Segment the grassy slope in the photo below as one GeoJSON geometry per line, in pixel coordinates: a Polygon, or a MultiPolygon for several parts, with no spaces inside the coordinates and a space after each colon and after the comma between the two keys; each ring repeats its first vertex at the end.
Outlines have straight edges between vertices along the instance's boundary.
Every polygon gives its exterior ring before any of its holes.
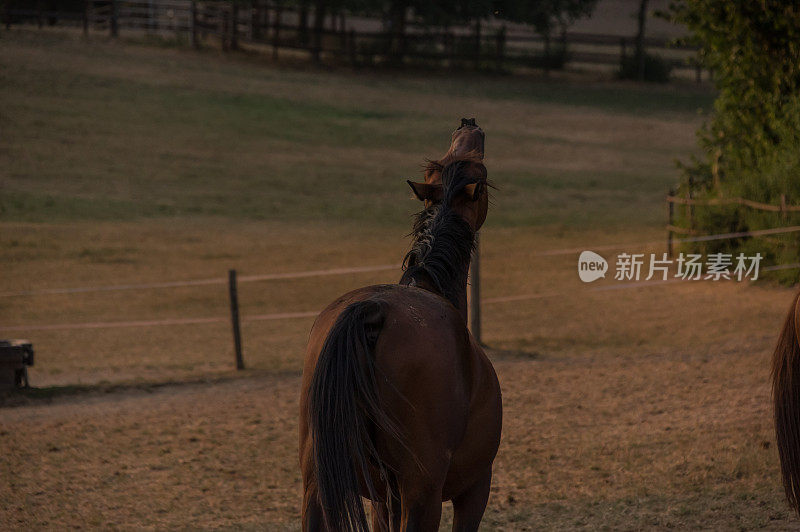
{"type": "Polygon", "coordinates": [[[166,50],[154,54],[135,47],[65,41],[43,44],[39,38],[16,34],[6,39],[0,83],[4,103],[3,118],[8,135],[4,147],[2,218],[38,221],[204,215],[273,220],[343,220],[404,225],[408,206],[401,178],[415,175],[422,156],[436,157],[446,146],[446,135],[461,115],[477,116],[488,132],[493,177],[510,199],[493,213],[491,224],[584,224],[596,217],[617,225],[633,218],[650,225],[661,221],[660,213],[651,212],[675,176],[670,161],[689,147],[697,109],[710,106],[708,93],[659,89],[654,93],[626,85],[530,81],[461,76],[395,80],[395,76],[272,70],[251,62],[220,62],[216,57],[166,50]],[[581,209],[563,207],[564,198],[581,209]]]}
{"type": "MultiPolygon", "coordinates": [[[[710,284],[587,293],[574,276],[574,256],[540,258],[537,251],[597,244],[662,240],[663,192],[676,179],[672,160],[693,150],[698,107],[709,108],[710,95],[690,89],[636,87],[622,84],[489,78],[443,74],[438,77],[277,69],[256,58],[93,41],[17,30],[0,35],[0,251],[0,291],[222,276],[229,266],[251,274],[395,262],[402,256],[409,213],[415,209],[402,180],[417,174],[422,158],[440,155],[459,116],[476,116],[488,133],[489,172],[499,187],[482,239],[485,297],[559,292],[560,296],[485,305],[484,332],[503,384],[506,422],[485,529],[783,529],[793,527],[778,486],[766,387],[769,351],[791,293],[783,289],[710,284]]],[[[0,498],[14,502],[0,512],[0,528],[64,526],[295,529],[300,498],[295,454],[297,373],[310,319],[245,324],[244,335],[250,378],[211,386],[180,386],[64,398],[54,388],[55,405],[39,400],[0,415],[0,478],[0,498]]],[[[38,386],[191,380],[203,376],[227,378],[232,358],[228,326],[223,325],[30,332],[38,357],[32,376],[38,386]]],[[[0,320],[4,325],[226,315],[225,287],[0,299],[0,320]]],[[[242,284],[243,315],[317,309],[345,290],[367,283],[393,281],[395,271],[283,282],[242,284]]]]}

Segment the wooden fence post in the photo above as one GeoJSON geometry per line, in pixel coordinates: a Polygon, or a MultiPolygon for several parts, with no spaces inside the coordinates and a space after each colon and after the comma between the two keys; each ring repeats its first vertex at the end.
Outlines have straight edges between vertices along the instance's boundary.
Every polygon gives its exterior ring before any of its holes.
{"type": "Polygon", "coordinates": [[[222,50],[226,52],[228,51],[229,42],[228,42],[230,27],[230,13],[228,9],[222,8],[222,21],[221,42],[222,50]]]}
{"type": "Polygon", "coordinates": [[[449,68],[454,69],[456,68],[457,56],[456,52],[457,42],[457,37],[454,33],[450,33],[448,30],[447,37],[448,35],[449,47],[448,53],[449,61],[449,68]]]}
{"type": "Polygon", "coordinates": [[[344,13],[340,13],[339,18],[339,25],[338,32],[340,44],[340,48],[339,52],[340,56],[343,61],[347,59],[348,55],[348,35],[345,28],[345,18],[344,13]]]}
{"type": "Polygon", "coordinates": [[[480,247],[479,234],[475,234],[475,248],[472,255],[471,265],[469,274],[470,284],[470,304],[469,306],[470,330],[476,342],[480,345],[481,341],[480,283],[480,247]]]}
{"type": "Polygon", "coordinates": [[[620,40],[620,72],[624,71],[627,52],[626,47],[626,40],[623,36],[620,40]]]}
{"type": "Polygon", "coordinates": [[[787,206],[786,195],[787,194],[783,193],[780,198],[780,208],[781,218],[783,222],[785,222],[787,218],[787,206]]]}
{"type": "Polygon", "coordinates": [[[693,179],[691,176],[688,179],[688,189],[687,196],[689,200],[689,220],[690,224],[689,228],[693,231],[695,228],[695,205],[693,201],[693,190],[694,186],[693,179]]]}
{"type": "Polygon", "coordinates": [[[503,25],[498,31],[496,37],[496,68],[497,72],[502,71],[504,62],[504,55],[506,35],[506,29],[503,25]]]}
{"type": "Polygon", "coordinates": [[[259,26],[258,25],[260,17],[260,6],[259,2],[255,2],[251,1],[249,4],[250,41],[257,41],[260,36],[259,26]]]}
{"type": "Polygon", "coordinates": [[[241,340],[239,317],[237,289],[236,270],[232,268],[229,272],[229,291],[233,332],[236,361],[236,367],[238,371],[244,369],[241,340]]]}
{"type": "Polygon", "coordinates": [[[348,33],[348,51],[351,64],[355,68],[357,65],[357,60],[356,43],[355,30],[351,29],[348,33]]]}
{"type": "Polygon", "coordinates": [[[277,61],[279,57],[280,37],[280,31],[282,12],[282,4],[278,4],[276,8],[274,17],[273,34],[272,44],[273,46],[273,60],[277,61]]]}
{"type": "Polygon", "coordinates": [[[197,9],[196,0],[192,0],[190,7],[190,26],[191,40],[193,48],[198,48],[199,46],[198,38],[197,33],[197,9]]]}
{"type": "Polygon", "coordinates": [[[83,33],[84,37],[88,37],[89,27],[90,8],[90,4],[91,0],[84,0],[84,6],[82,23],[83,29],[83,33]]]}
{"type": "Polygon", "coordinates": [[[308,12],[309,2],[301,2],[300,6],[298,26],[299,40],[302,48],[308,48],[309,44],[308,12]]]}
{"type": "Polygon", "coordinates": [[[263,4],[263,7],[260,1],[259,4],[261,6],[260,16],[258,21],[259,29],[259,37],[263,39],[264,42],[268,42],[268,38],[270,25],[270,17],[269,4],[263,4]]]}
{"type": "Polygon", "coordinates": [[[109,24],[110,32],[110,36],[116,38],[119,34],[118,23],[118,19],[117,0],[111,0],[110,11],[110,19],[109,24]]]}
{"type": "Polygon", "coordinates": [[[479,17],[475,24],[475,45],[474,68],[479,71],[481,64],[481,42],[482,38],[481,31],[481,21],[479,17]]]}
{"type": "Polygon", "coordinates": [[[238,2],[233,1],[231,6],[230,41],[230,50],[238,50],[238,16],[239,12],[238,7],[238,2]]]}
{"type": "Polygon", "coordinates": [[[674,204],[671,200],[671,197],[675,194],[674,190],[670,190],[669,195],[667,199],[668,207],[668,216],[667,239],[667,250],[668,258],[673,258],[673,235],[672,228],[674,221],[674,204]]]}

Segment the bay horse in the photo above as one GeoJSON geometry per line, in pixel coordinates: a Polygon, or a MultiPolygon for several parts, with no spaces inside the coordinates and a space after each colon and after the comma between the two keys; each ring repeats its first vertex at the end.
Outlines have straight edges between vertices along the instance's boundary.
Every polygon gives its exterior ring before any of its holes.
{"type": "Polygon", "coordinates": [[[453,501],[455,531],[477,531],[488,501],[494,460],[500,441],[502,410],[500,386],[492,364],[467,328],[466,278],[476,233],[484,222],[488,208],[487,173],[483,162],[484,132],[471,120],[462,119],[462,125],[452,135],[450,148],[442,159],[428,163],[423,183],[408,182],[415,196],[425,203],[414,224],[412,248],[405,257],[403,276],[398,284],[369,286],[342,295],[321,312],[312,328],[305,355],[300,404],[299,449],[304,492],[302,512],[302,530],[369,531],[362,496],[371,504],[373,530],[438,531],[443,501],[453,501]]]}
{"type": "Polygon", "coordinates": [[[783,485],[787,499],[794,510],[800,515],[800,292],[795,297],[786,319],[773,356],[772,365],[772,387],[776,441],[780,459],[783,485]]]}

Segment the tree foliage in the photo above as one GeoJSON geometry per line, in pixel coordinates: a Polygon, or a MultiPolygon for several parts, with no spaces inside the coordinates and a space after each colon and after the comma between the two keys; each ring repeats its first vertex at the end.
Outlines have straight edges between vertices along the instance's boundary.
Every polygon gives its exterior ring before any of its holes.
{"type": "MultiPolygon", "coordinates": [[[[711,70],[718,93],[712,118],[698,133],[702,154],[682,166],[680,193],[701,197],[744,197],[751,200],[779,205],[783,197],[790,204],[800,204],[800,56],[800,4],[794,1],[762,0],[755,2],[732,2],[728,0],[675,1],[669,6],[672,19],[687,26],[692,33],[691,40],[699,45],[702,64],[711,70]]],[[[798,214],[777,214],[746,208],[724,208],[698,207],[696,216],[682,223],[695,224],[695,229],[708,233],[750,230],[800,223],[798,214]]],[[[767,252],[769,259],[779,262],[797,262],[800,241],[796,235],[772,240],[737,240],[705,247],[726,248],[731,251],[757,247],[767,252]]],[[[797,280],[795,269],[786,279],[797,280]]]]}
{"type": "Polygon", "coordinates": [[[581,17],[590,15],[593,10],[597,0],[498,0],[495,4],[495,10],[500,18],[516,23],[530,24],[540,35],[550,36],[555,30],[565,28],[581,17]]]}

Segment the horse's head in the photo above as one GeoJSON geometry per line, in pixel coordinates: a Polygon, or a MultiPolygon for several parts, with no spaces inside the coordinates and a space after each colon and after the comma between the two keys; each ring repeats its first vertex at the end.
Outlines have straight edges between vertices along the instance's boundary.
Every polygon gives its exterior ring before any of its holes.
{"type": "Polygon", "coordinates": [[[488,209],[487,171],[483,163],[485,134],[473,119],[462,119],[461,124],[452,134],[450,147],[444,157],[437,161],[430,161],[425,170],[425,181],[421,183],[408,181],[416,197],[424,202],[426,208],[446,202],[448,207],[460,215],[469,224],[473,231],[477,231],[485,220],[488,209]]]}

